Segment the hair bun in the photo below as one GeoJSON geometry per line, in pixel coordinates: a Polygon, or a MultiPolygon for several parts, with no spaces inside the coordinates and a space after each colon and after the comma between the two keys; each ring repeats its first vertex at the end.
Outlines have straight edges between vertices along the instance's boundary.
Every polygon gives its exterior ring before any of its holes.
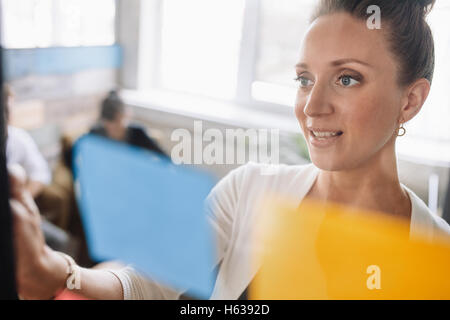
{"type": "Polygon", "coordinates": [[[420,4],[424,11],[424,15],[426,16],[430,13],[434,6],[436,2],[436,0],[414,0],[412,1],[416,1],[420,4]]]}
{"type": "Polygon", "coordinates": [[[428,7],[426,6],[434,5],[436,1],[437,0],[416,0],[424,7],[428,7]]]}

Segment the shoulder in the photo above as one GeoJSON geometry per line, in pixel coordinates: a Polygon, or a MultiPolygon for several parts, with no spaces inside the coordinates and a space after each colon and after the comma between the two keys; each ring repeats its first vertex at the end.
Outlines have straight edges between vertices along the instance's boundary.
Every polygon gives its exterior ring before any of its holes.
{"type": "Polygon", "coordinates": [[[89,132],[92,134],[104,135],[105,134],[105,130],[103,126],[100,124],[95,124],[90,130],[89,132]]]}
{"type": "Polygon", "coordinates": [[[8,138],[14,139],[27,140],[27,141],[31,139],[32,139],[29,133],[25,130],[24,129],[12,126],[8,126],[8,138]]]}
{"type": "Polygon", "coordinates": [[[450,236],[450,225],[442,218],[428,210],[430,212],[428,213],[432,222],[434,233],[435,234],[443,234],[449,236],[450,236]]]}
{"type": "Polygon", "coordinates": [[[234,170],[230,174],[230,176],[236,176],[244,186],[251,188],[276,189],[284,189],[293,187],[293,184],[301,183],[310,176],[316,174],[316,168],[311,164],[297,165],[275,164],[267,164],[251,162],[248,163],[234,170]]]}
{"type": "Polygon", "coordinates": [[[147,136],[147,134],[145,128],[139,125],[135,124],[130,124],[127,129],[128,131],[129,132],[135,135],[147,136]]]}
{"type": "Polygon", "coordinates": [[[407,188],[405,188],[408,192],[410,196],[412,205],[411,229],[411,233],[420,235],[432,240],[440,234],[449,235],[450,237],[450,227],[448,223],[443,219],[432,212],[426,205],[414,192],[407,188]]]}
{"type": "Polygon", "coordinates": [[[253,202],[259,197],[270,194],[284,194],[289,195],[294,192],[299,193],[303,185],[307,186],[310,179],[314,177],[316,173],[316,169],[312,164],[300,165],[270,164],[264,164],[252,162],[248,163],[230,171],[227,175],[218,182],[211,192],[210,198],[226,198],[228,202],[236,203],[249,202],[253,202]]]}
{"type": "Polygon", "coordinates": [[[132,124],[127,127],[127,135],[130,142],[133,143],[140,145],[146,145],[144,146],[154,145],[154,141],[153,140],[147,133],[146,129],[144,127],[134,124],[132,124]]]}
{"type": "Polygon", "coordinates": [[[37,147],[35,142],[29,133],[24,129],[11,126],[8,126],[8,146],[11,148],[18,149],[16,148],[21,148],[27,151],[31,150],[37,147]]]}
{"type": "Polygon", "coordinates": [[[433,215],[433,223],[436,229],[450,236],[450,225],[442,218],[435,215],[433,215]]]}
{"type": "Polygon", "coordinates": [[[255,182],[256,180],[265,181],[270,181],[272,182],[278,180],[282,181],[291,180],[295,180],[298,176],[303,175],[314,170],[314,168],[311,164],[301,165],[272,164],[268,164],[252,162],[249,162],[230,171],[221,181],[234,180],[240,180],[243,182],[255,182]]]}

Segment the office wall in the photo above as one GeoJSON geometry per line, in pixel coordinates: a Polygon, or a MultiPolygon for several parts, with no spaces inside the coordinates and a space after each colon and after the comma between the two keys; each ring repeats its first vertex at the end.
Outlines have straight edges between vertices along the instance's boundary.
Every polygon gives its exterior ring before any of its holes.
{"type": "Polygon", "coordinates": [[[99,103],[108,91],[117,87],[117,75],[122,62],[122,51],[120,45],[87,47],[61,47],[5,50],[3,59],[5,68],[4,72],[6,80],[13,89],[15,96],[10,112],[10,123],[30,131],[47,159],[53,166],[60,153],[59,137],[64,133],[72,136],[76,136],[86,131],[97,118],[99,103]]]}

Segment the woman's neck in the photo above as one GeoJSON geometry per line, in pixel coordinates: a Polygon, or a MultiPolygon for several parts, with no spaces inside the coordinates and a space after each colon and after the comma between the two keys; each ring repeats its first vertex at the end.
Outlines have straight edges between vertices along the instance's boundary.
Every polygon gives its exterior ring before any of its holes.
{"type": "Polygon", "coordinates": [[[328,201],[335,202],[363,209],[379,211],[390,213],[394,215],[409,218],[411,211],[411,203],[407,192],[402,188],[398,178],[397,165],[395,154],[395,146],[393,145],[382,150],[369,161],[356,168],[337,171],[330,171],[320,170],[316,181],[309,193],[308,196],[323,201],[328,201]]]}

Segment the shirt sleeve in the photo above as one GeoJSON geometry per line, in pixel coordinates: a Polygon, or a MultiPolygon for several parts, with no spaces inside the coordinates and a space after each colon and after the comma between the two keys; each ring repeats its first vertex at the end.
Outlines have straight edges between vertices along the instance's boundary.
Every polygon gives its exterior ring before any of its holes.
{"type": "Polygon", "coordinates": [[[228,248],[231,237],[233,226],[233,222],[237,211],[237,207],[241,190],[242,183],[245,174],[245,170],[248,165],[245,165],[233,170],[221,180],[218,183],[211,191],[206,200],[206,215],[215,235],[216,247],[216,263],[219,264],[223,258],[228,248]]]}
{"type": "Polygon", "coordinates": [[[168,287],[159,284],[151,279],[140,274],[132,266],[128,266],[118,270],[107,270],[114,274],[119,280],[122,286],[123,292],[123,300],[178,300],[183,291],[177,291],[168,287]]]}
{"type": "Polygon", "coordinates": [[[47,185],[51,183],[51,173],[46,161],[40,152],[35,142],[27,132],[23,131],[21,134],[21,138],[23,146],[24,153],[23,163],[21,163],[29,179],[33,181],[37,181],[47,185]]]}
{"type": "MultiPolygon", "coordinates": [[[[229,245],[232,231],[234,217],[243,177],[246,165],[233,170],[219,182],[211,191],[206,200],[206,215],[215,235],[216,247],[216,256],[215,264],[219,265],[222,260],[229,245]]],[[[119,270],[109,270],[118,278],[122,285],[124,297],[124,300],[157,300],[168,299],[172,300],[179,299],[184,291],[178,291],[159,284],[155,281],[140,274],[131,265],[119,270]]]]}

